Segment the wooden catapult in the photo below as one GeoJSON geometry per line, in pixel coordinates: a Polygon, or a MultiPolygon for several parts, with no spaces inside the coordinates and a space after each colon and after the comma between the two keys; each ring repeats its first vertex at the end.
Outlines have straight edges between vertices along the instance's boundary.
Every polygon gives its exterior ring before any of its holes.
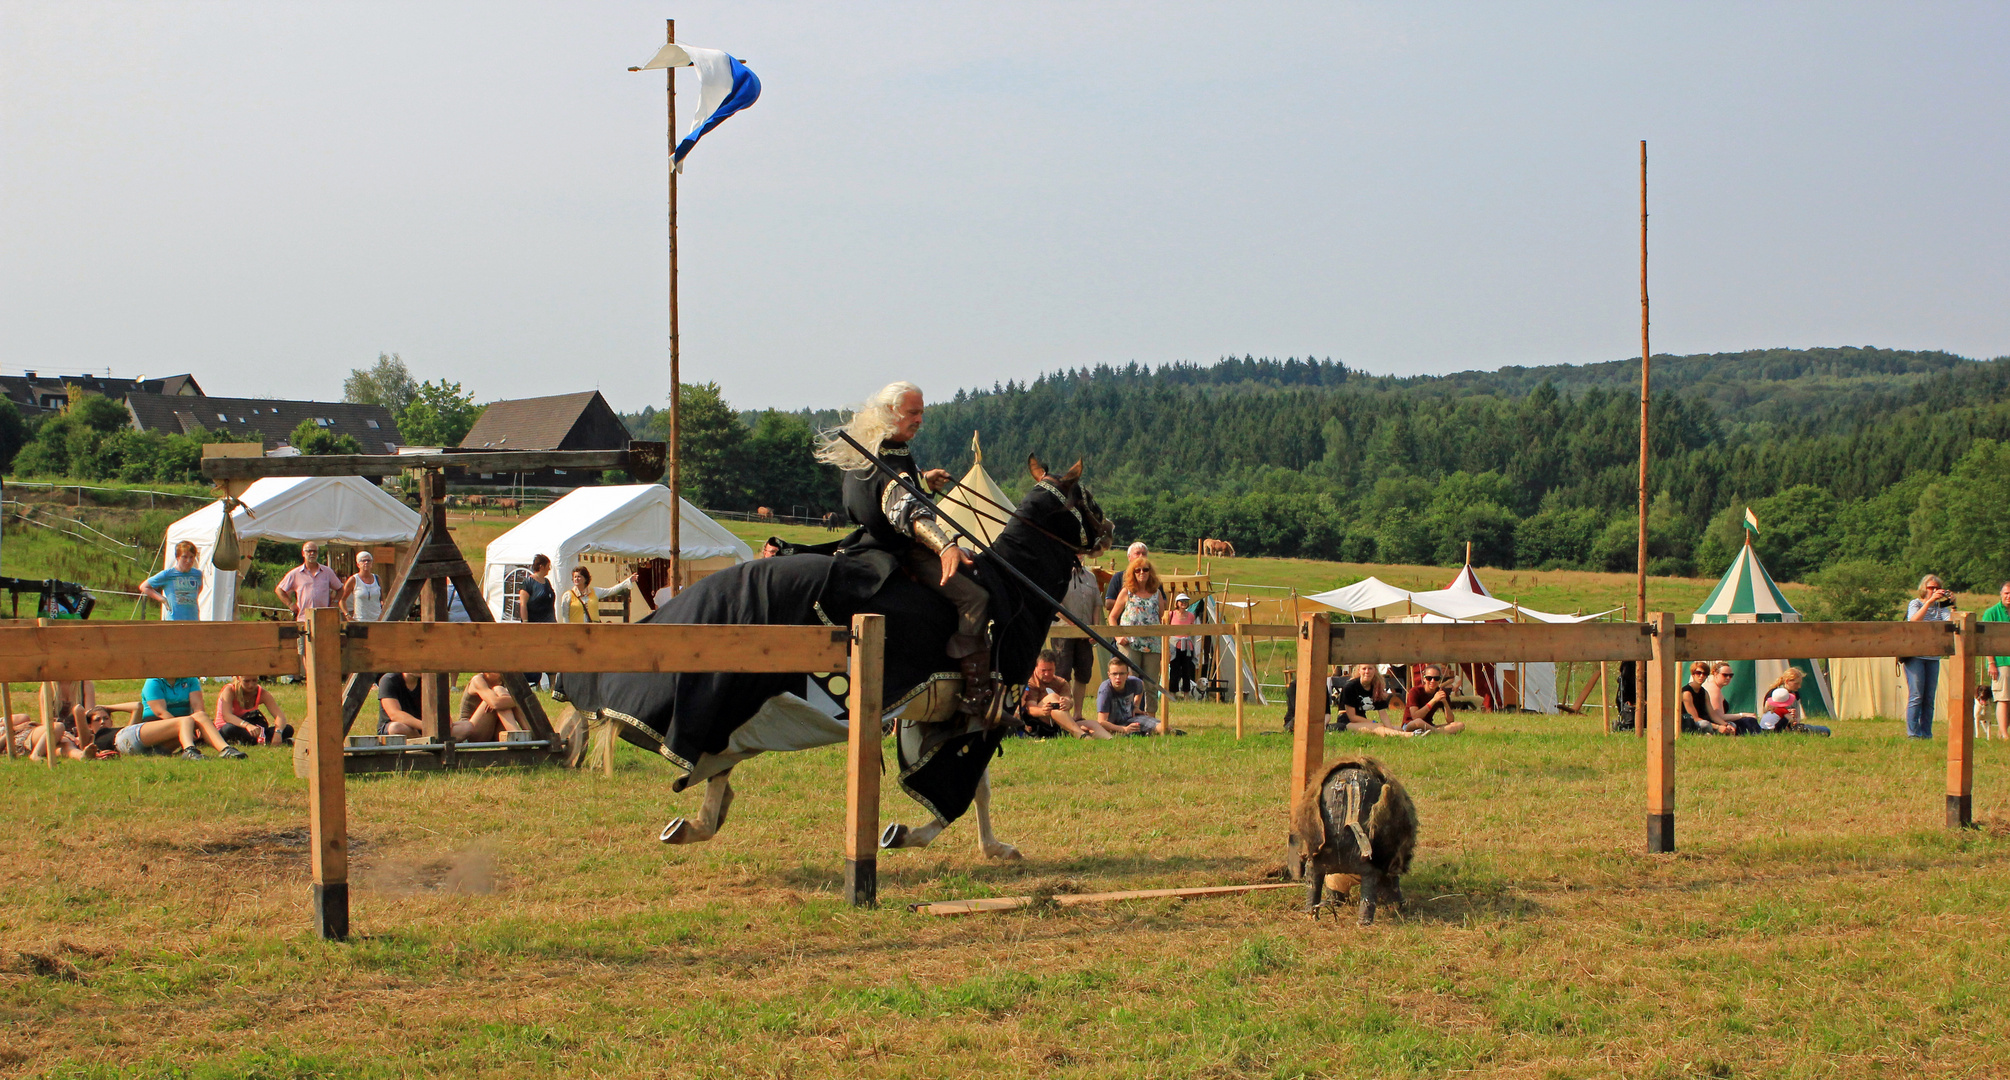
{"type": "MultiPolygon", "coordinates": [[[[639,483],[654,483],[666,468],[666,443],[630,441],[625,449],[604,451],[477,451],[398,455],[304,455],[288,457],[234,456],[258,444],[206,445],[202,471],[227,497],[241,497],[252,482],[265,477],[384,476],[414,473],[419,499],[420,525],[384,605],[382,622],[405,621],[416,603],[420,623],[448,621],[448,588],[458,593],[470,622],[492,623],[497,621],[446,523],[446,468],[459,468],[484,473],[621,469],[639,483]]],[[[454,712],[449,674],[428,672],[421,676],[421,718],[425,741],[401,746],[352,747],[344,754],[346,772],[402,771],[541,762],[568,751],[521,671],[503,671],[504,681],[528,728],[528,740],[456,745],[453,735],[454,712]]],[[[343,730],[349,732],[381,673],[358,673],[348,676],[342,703],[343,730]]],[[[371,623],[352,621],[343,630],[350,637],[367,638],[371,623]]]]}

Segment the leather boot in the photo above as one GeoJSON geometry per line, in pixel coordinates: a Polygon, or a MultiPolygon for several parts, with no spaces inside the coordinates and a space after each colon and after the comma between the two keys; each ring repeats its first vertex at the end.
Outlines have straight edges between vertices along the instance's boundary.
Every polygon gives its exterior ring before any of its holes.
{"type": "Polygon", "coordinates": [[[964,679],[964,688],[958,711],[967,716],[980,719],[986,716],[996,689],[991,670],[991,651],[986,647],[959,658],[958,663],[964,679]]]}

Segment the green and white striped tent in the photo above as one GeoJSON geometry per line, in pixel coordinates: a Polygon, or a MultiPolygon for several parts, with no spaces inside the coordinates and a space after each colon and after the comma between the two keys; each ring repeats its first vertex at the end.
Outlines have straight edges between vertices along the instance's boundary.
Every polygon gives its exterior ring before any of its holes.
{"type": "MultiPolygon", "coordinates": [[[[1790,604],[1757,557],[1748,538],[1744,547],[1703,605],[1692,615],[1692,623],[1761,623],[1802,621],[1799,612],[1790,604]]],[[[1807,674],[1800,697],[1807,716],[1834,717],[1834,700],[1824,670],[1807,658],[1781,660],[1731,661],[1735,677],[1725,696],[1727,712],[1757,712],[1760,692],[1770,687],[1788,666],[1798,667],[1807,674]]],[[[1679,673],[1686,682],[1687,671],[1679,673]]]]}

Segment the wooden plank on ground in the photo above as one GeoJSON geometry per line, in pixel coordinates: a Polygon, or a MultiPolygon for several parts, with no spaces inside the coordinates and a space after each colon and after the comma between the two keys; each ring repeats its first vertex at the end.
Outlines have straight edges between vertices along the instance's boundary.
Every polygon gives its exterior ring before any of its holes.
{"type": "Polygon", "coordinates": [[[608,672],[827,672],[844,670],[848,660],[850,634],[847,629],[822,626],[752,626],[648,624],[396,623],[352,624],[344,645],[343,666],[346,671],[469,671],[482,670],[608,672]]]}
{"type": "MultiPolygon", "coordinates": [[[[1263,883],[1265,884],[1143,890],[1084,894],[1056,894],[1047,899],[1057,906],[1068,907],[1097,903],[1140,899],[1177,898],[1186,899],[1246,894],[1254,892],[1300,887],[1291,883],[1263,883]]],[[[909,911],[927,915],[942,916],[1008,911],[1034,906],[1038,899],[1031,896],[1017,896],[934,902],[910,905],[909,911]]]]}
{"type": "Polygon", "coordinates": [[[0,626],[0,680],[18,682],[168,678],[205,675],[298,675],[302,669],[296,643],[300,630],[293,624],[258,622],[183,622],[101,623],[53,621],[48,626],[0,626]]]}
{"type": "Polygon", "coordinates": [[[1652,656],[1652,645],[1641,623],[1526,624],[1500,623],[1345,623],[1333,625],[1329,663],[1345,666],[1360,663],[1504,663],[1615,660],[1646,660],[1652,656]]]}
{"type": "Polygon", "coordinates": [[[1943,656],[1953,653],[1956,639],[1950,622],[1800,622],[1774,623],[1679,624],[1674,627],[1676,660],[1744,660],[1810,658],[1917,656],[1943,656]]]}

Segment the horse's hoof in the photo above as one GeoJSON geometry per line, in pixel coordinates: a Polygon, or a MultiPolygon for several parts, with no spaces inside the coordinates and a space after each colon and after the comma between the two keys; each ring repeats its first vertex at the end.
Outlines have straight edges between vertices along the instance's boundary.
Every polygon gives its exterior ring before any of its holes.
{"type": "Polygon", "coordinates": [[[1023,859],[1021,852],[1014,846],[1008,843],[998,842],[984,846],[983,852],[988,858],[1010,861],[1015,861],[1023,859]]]}
{"type": "Polygon", "coordinates": [[[896,849],[904,846],[910,830],[905,824],[895,823],[887,826],[880,837],[879,846],[883,849],[896,849]]]}
{"type": "Polygon", "coordinates": [[[687,829],[688,823],[687,819],[681,817],[673,820],[665,826],[660,835],[661,842],[665,844],[682,844],[691,842],[692,838],[690,834],[693,830],[687,829]]]}

